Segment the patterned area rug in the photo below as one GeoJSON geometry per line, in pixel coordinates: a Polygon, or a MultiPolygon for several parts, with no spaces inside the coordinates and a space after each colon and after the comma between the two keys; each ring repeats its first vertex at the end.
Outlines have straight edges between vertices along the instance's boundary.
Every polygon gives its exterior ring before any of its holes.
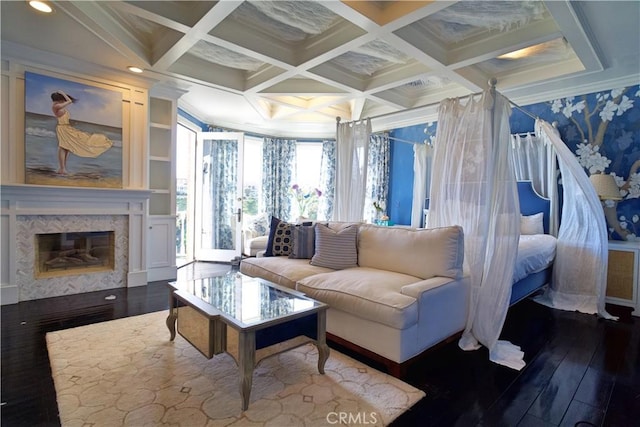
{"type": "Polygon", "coordinates": [[[245,412],[241,410],[237,365],[229,355],[223,354],[208,360],[179,335],[171,343],[165,322],[168,312],[164,311],[49,333],[46,337],[62,426],[158,425],[177,426],[271,426],[387,425],[424,396],[423,392],[397,379],[382,373],[333,350],[325,366],[325,376],[317,372],[317,352],[315,346],[308,344],[263,360],[255,369],[249,407],[245,412]]]}

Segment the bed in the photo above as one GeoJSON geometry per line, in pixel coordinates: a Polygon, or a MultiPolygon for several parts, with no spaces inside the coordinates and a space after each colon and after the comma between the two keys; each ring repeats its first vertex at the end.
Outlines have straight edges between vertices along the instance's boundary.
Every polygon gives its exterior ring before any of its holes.
{"type": "Polygon", "coordinates": [[[515,270],[510,305],[518,302],[539,290],[550,281],[553,261],[555,256],[556,242],[555,237],[549,235],[550,200],[539,195],[535,190],[531,181],[517,181],[520,204],[520,210],[523,221],[542,220],[542,226],[535,232],[521,233],[515,270]]]}

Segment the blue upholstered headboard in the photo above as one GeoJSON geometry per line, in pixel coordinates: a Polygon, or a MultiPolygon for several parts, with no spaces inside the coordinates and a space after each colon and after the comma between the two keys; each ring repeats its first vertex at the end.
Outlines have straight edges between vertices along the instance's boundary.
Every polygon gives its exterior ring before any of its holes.
{"type": "Polygon", "coordinates": [[[518,181],[517,183],[520,203],[520,211],[522,215],[532,215],[540,212],[544,212],[543,224],[545,233],[549,233],[550,203],[550,199],[544,198],[536,192],[531,181],[518,181]]]}

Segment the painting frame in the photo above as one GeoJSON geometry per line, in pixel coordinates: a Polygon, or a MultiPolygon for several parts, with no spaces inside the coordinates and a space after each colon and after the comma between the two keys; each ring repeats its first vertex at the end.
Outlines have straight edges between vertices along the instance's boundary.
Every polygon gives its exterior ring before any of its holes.
{"type": "Polygon", "coordinates": [[[61,186],[123,189],[123,140],[123,95],[121,91],[109,89],[99,85],[27,71],[25,75],[25,124],[24,128],[25,184],[61,186]]]}

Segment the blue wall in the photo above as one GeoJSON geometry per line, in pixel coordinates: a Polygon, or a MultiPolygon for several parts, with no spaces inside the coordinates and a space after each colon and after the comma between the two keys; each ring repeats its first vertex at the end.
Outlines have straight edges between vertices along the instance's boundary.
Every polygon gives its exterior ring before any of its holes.
{"type": "MultiPolygon", "coordinates": [[[[617,239],[640,240],[640,174],[632,169],[633,163],[640,160],[640,87],[634,86],[537,103],[523,107],[526,111],[551,123],[558,122],[558,129],[563,140],[576,156],[588,175],[597,172],[614,174],[620,186],[629,179],[628,186],[622,189],[623,200],[617,204],[617,214],[620,225],[628,233],[625,237],[612,232],[612,238],[617,239]],[[598,128],[605,131],[598,137],[598,128]]],[[[391,220],[399,224],[410,224],[413,177],[413,152],[410,144],[392,141],[392,150],[389,200],[392,202],[389,212],[391,220]]],[[[510,120],[512,133],[532,132],[534,128],[534,119],[514,108],[510,120]]],[[[424,125],[418,125],[390,131],[390,136],[419,142],[425,140],[424,125]]]]}
{"type": "MultiPolygon", "coordinates": [[[[391,149],[390,160],[390,184],[387,206],[387,213],[391,221],[397,224],[410,224],[411,220],[411,214],[413,183],[413,167],[414,157],[412,144],[391,140],[390,149],[391,149]]],[[[388,136],[410,141],[423,142],[425,134],[424,133],[425,125],[416,125],[390,131],[388,136]]]]}

